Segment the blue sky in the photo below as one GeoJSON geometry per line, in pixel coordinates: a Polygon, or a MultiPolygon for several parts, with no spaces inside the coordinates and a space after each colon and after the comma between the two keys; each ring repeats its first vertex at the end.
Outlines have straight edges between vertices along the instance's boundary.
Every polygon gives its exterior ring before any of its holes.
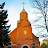
{"type": "Polygon", "coordinates": [[[21,3],[25,2],[25,6],[24,4],[25,7],[24,7],[27,12],[28,14],[29,12],[28,16],[29,14],[28,19],[30,17],[32,21],[31,15],[32,16],[30,12],[31,8],[30,3],[29,5],[29,0],[0,0],[0,3],[6,2],[5,3],[4,9],[7,10],[8,10],[8,14],[9,22],[11,22],[11,27],[11,31],[15,29],[17,27],[12,27],[12,26],[16,24],[17,26],[17,20],[19,20],[19,16],[21,15],[19,15],[21,11],[23,8],[23,4],[21,3]],[[13,24],[14,21],[15,24],[13,24]],[[13,19],[14,19],[14,20],[13,21],[13,19]]]}
{"type": "MultiPolygon", "coordinates": [[[[32,21],[36,19],[37,17],[38,16],[42,14],[34,14],[35,11],[39,11],[36,9],[32,8],[31,4],[30,4],[29,0],[0,0],[0,3],[6,2],[5,3],[4,9],[7,10],[8,10],[8,14],[9,24],[11,24],[10,30],[13,31],[17,26],[17,19],[18,21],[20,17],[20,13],[21,11],[23,6],[22,3],[25,2],[25,7],[24,7],[27,13],[28,13],[28,17],[29,21],[32,21]]],[[[32,27],[34,35],[35,34],[38,32],[32,27]]],[[[42,38],[40,38],[40,41],[42,41],[42,38]]]]}
{"type": "Polygon", "coordinates": [[[29,0],[0,0],[0,4],[1,3],[5,2],[7,4],[5,5],[6,7],[9,6],[18,7],[22,5],[22,2],[24,2],[29,5],[29,0]]]}

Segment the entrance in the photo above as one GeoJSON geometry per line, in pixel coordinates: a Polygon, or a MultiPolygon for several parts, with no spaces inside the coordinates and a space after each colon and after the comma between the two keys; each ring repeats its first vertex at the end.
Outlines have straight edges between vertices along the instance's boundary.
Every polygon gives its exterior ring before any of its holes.
{"type": "Polygon", "coordinates": [[[23,48],[28,48],[28,46],[23,46],[23,48]]]}

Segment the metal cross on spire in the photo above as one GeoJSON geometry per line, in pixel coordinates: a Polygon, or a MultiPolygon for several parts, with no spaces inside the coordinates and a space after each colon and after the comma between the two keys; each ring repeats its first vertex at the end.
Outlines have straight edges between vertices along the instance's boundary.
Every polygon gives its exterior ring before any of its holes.
{"type": "Polygon", "coordinates": [[[23,8],[24,10],[24,5],[25,3],[23,1],[22,5],[23,3],[23,8]]]}

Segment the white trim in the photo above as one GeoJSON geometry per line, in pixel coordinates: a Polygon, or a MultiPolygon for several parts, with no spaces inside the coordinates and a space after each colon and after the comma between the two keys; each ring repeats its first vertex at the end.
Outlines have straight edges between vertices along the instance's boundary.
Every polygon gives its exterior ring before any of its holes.
{"type": "Polygon", "coordinates": [[[23,46],[27,46],[29,48],[30,48],[28,45],[24,44],[24,45],[23,44],[21,48],[23,48],[23,46]]]}

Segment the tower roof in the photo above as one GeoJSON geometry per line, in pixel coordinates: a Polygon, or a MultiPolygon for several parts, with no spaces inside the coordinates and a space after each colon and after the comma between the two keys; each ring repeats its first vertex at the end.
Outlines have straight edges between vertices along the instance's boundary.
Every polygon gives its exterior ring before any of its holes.
{"type": "Polygon", "coordinates": [[[21,14],[22,12],[27,13],[24,8],[24,4],[25,4],[23,1],[22,5],[23,3],[23,11],[22,9],[21,14]]]}
{"type": "Polygon", "coordinates": [[[21,12],[22,14],[22,12],[27,13],[24,8],[21,12]]]}

